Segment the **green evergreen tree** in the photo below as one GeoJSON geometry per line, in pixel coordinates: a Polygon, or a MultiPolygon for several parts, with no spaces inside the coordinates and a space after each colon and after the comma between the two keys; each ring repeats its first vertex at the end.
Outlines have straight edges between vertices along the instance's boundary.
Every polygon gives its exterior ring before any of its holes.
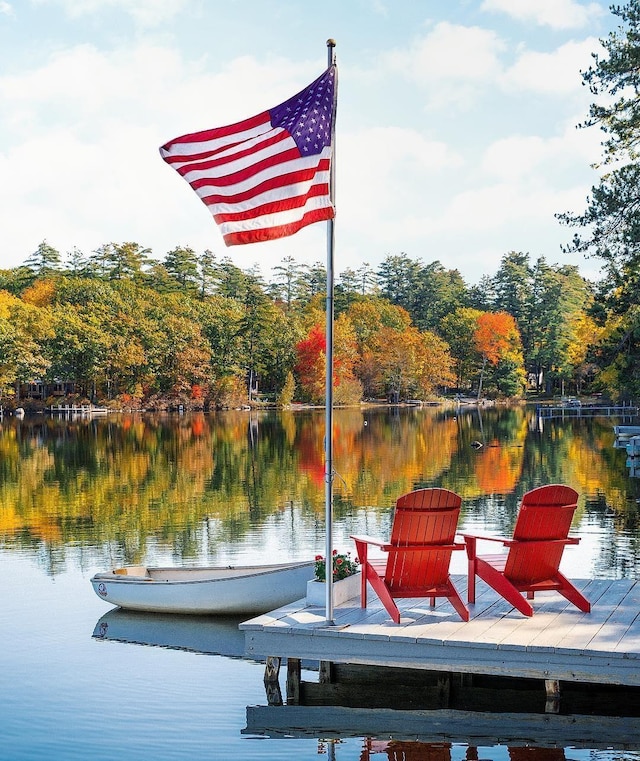
{"type": "Polygon", "coordinates": [[[640,314],[637,306],[640,301],[640,207],[637,190],[640,184],[640,0],[629,0],[625,4],[611,6],[611,12],[620,19],[621,25],[603,40],[604,53],[593,53],[594,64],[583,74],[583,80],[595,98],[583,127],[598,127],[605,133],[603,163],[606,170],[592,189],[584,213],[567,212],[557,215],[562,222],[577,229],[568,251],[594,255],[603,262],[603,277],[598,287],[596,307],[593,313],[603,328],[602,344],[594,355],[602,370],[603,386],[613,396],[640,394],[640,314]]]}
{"type": "Polygon", "coordinates": [[[61,272],[61,256],[58,250],[51,246],[46,241],[42,241],[36,250],[24,263],[24,267],[28,268],[37,277],[42,278],[61,272]]]}

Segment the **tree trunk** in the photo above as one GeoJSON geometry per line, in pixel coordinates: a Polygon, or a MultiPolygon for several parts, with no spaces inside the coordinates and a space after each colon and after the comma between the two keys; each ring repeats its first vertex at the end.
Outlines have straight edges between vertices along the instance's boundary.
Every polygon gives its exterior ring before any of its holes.
{"type": "Polygon", "coordinates": [[[479,402],[481,398],[482,392],[483,382],[483,378],[487,360],[486,356],[483,356],[483,362],[481,370],[479,385],[478,390],[477,401],[479,402]]]}

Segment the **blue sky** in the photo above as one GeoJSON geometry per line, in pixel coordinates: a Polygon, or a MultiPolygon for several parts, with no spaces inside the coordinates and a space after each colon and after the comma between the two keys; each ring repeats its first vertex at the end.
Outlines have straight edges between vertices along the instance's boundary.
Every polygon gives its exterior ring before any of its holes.
{"type": "Polygon", "coordinates": [[[602,134],[597,129],[577,130],[592,99],[580,76],[617,20],[601,0],[326,0],[322,3],[287,0],[0,0],[0,268],[20,265],[44,239],[64,255],[75,247],[87,254],[107,242],[136,241],[161,259],[178,244],[211,251],[245,269],[258,264],[266,278],[287,255],[307,264],[326,261],[326,226],[320,222],[283,241],[226,248],[209,212],[183,180],[159,158],[158,146],[177,135],[231,123],[282,102],[316,78],[327,65],[326,38],[335,38],[338,69],[336,270],[378,265],[387,255],[403,253],[426,263],[438,260],[447,268],[458,268],[469,285],[496,271],[505,252],[523,251],[552,263],[575,263],[587,277],[598,277],[598,261],[562,254],[560,246],[571,239],[571,230],[558,224],[553,214],[566,210],[582,211],[597,174],[591,165],[600,158],[602,134]]]}

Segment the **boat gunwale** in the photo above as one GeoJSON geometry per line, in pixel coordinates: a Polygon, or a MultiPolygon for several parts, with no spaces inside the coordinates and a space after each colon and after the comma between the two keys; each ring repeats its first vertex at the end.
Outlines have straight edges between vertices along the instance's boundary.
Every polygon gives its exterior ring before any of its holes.
{"type": "Polygon", "coordinates": [[[131,584],[136,583],[142,583],[146,585],[150,583],[180,585],[239,581],[272,574],[306,568],[314,566],[315,560],[279,564],[247,566],[201,566],[167,567],[153,566],[147,567],[147,575],[135,575],[123,573],[117,573],[115,569],[111,571],[95,573],[90,582],[102,582],[106,581],[131,584]],[[189,579],[172,578],[168,579],[155,578],[150,574],[167,572],[182,575],[186,575],[191,572],[200,572],[205,573],[209,571],[225,572],[244,571],[244,573],[213,576],[207,578],[189,579]]]}

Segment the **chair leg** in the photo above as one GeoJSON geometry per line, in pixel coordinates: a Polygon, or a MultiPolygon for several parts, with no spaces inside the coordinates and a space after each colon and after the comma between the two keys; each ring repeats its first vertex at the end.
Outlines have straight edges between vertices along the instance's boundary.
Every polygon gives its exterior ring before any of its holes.
{"type": "Polygon", "coordinates": [[[475,604],[475,587],[476,565],[476,537],[465,536],[465,544],[468,560],[468,575],[467,598],[468,603],[475,604]]]}
{"type": "Polygon", "coordinates": [[[481,578],[499,594],[523,614],[530,617],[534,613],[533,608],[530,604],[519,591],[503,574],[496,570],[489,564],[478,558],[476,560],[476,571],[481,578]]]}
{"type": "Polygon", "coordinates": [[[367,585],[368,575],[370,571],[373,572],[367,561],[368,548],[367,543],[355,540],[356,550],[357,556],[361,564],[361,608],[366,608],[367,604],[367,585]]]}
{"type": "Polygon", "coordinates": [[[558,590],[563,596],[582,611],[588,613],[591,611],[591,607],[590,603],[565,576],[560,573],[557,574],[557,579],[561,584],[561,586],[558,590]]]}
{"type": "Polygon", "coordinates": [[[449,589],[449,593],[447,597],[464,622],[469,621],[469,613],[468,609],[462,600],[459,594],[451,581],[449,581],[447,585],[449,589]]]}
{"type": "Polygon", "coordinates": [[[369,567],[364,565],[361,569],[361,580],[360,578],[361,586],[361,608],[367,608],[367,589],[368,573],[369,567]]]}
{"type": "Polygon", "coordinates": [[[387,587],[381,578],[376,574],[375,579],[370,578],[370,582],[376,594],[394,622],[398,624],[400,623],[400,612],[387,587]]]}

